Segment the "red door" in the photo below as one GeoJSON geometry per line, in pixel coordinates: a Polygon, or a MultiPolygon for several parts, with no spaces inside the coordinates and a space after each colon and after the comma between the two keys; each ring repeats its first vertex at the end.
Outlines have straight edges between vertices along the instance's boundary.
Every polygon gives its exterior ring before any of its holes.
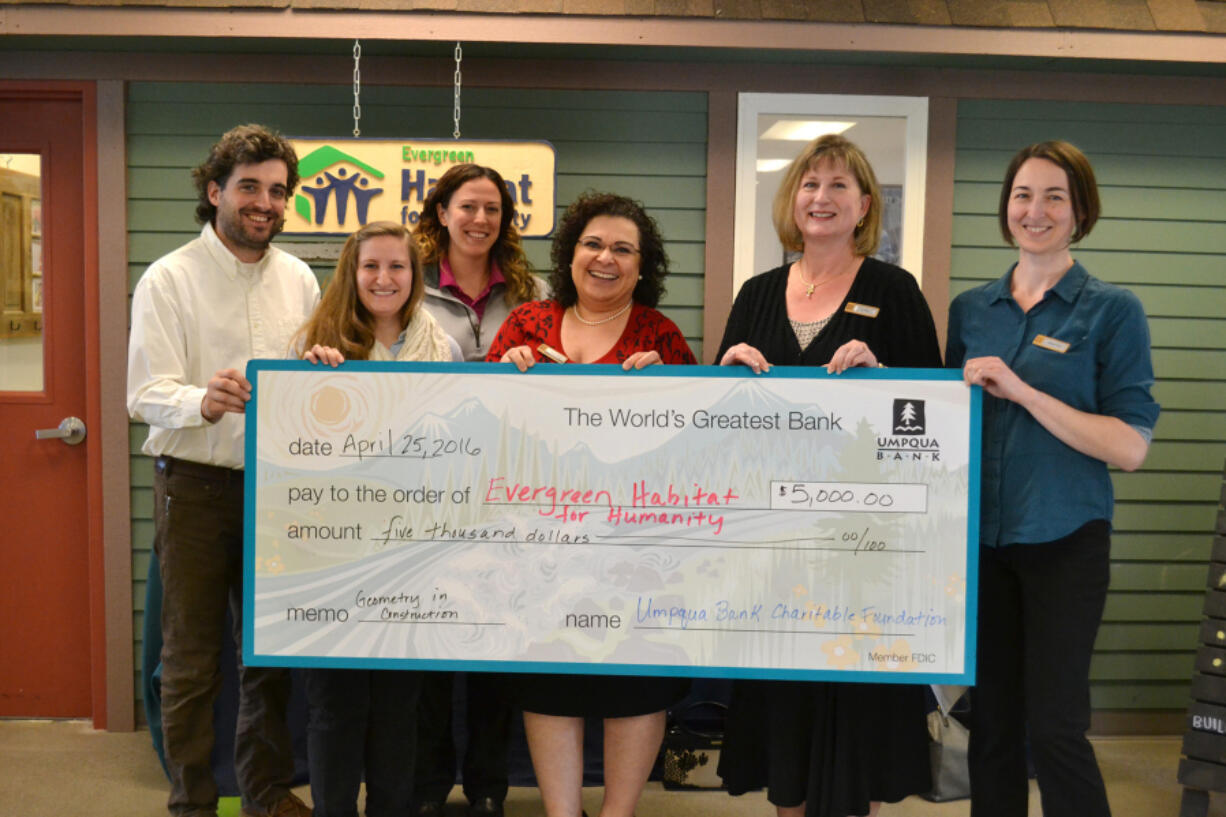
{"type": "Polygon", "coordinates": [[[86,289],[83,138],[84,106],[80,93],[29,90],[0,83],[0,266],[4,311],[0,337],[0,580],[0,716],[83,717],[91,715],[90,566],[87,479],[87,442],[70,446],[58,438],[36,439],[36,430],[57,428],[66,417],[86,418],[86,352],[97,340],[86,336],[85,295],[86,289]]]}

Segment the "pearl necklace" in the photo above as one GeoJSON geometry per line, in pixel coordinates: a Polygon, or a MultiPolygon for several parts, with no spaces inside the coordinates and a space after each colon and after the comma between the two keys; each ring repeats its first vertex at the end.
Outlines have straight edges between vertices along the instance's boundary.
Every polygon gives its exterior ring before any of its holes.
{"type": "Polygon", "coordinates": [[[632,299],[622,308],[605,318],[593,321],[584,318],[580,315],[577,304],[571,307],[571,310],[578,321],[588,326],[598,326],[612,321],[619,317],[630,309],[634,303],[632,299]]]}

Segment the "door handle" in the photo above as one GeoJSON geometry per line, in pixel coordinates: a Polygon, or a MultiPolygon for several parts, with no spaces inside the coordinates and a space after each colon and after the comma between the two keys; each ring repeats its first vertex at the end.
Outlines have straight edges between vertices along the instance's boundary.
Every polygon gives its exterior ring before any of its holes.
{"type": "Polygon", "coordinates": [[[57,428],[51,429],[40,429],[35,431],[35,439],[59,439],[68,445],[76,445],[83,441],[86,435],[86,425],[81,419],[74,416],[70,416],[63,419],[57,428]]]}

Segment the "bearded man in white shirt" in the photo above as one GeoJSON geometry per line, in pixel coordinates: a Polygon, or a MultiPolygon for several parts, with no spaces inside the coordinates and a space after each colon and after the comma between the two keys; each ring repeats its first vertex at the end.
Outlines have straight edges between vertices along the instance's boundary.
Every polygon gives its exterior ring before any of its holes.
{"type": "MultiPolygon", "coordinates": [[[[244,410],[252,389],[243,373],[250,358],[284,358],[295,330],[307,319],[319,298],[319,286],[308,265],[269,244],[283,226],[285,205],[298,181],[297,156],[286,139],[259,125],[244,125],[225,133],[192,175],[200,198],[195,215],[204,226],[199,237],[151,264],[133,293],[127,404],[131,416],[151,426],[143,451],[155,458],[155,545],[163,588],[162,713],[165,758],[172,785],[167,808],[175,817],[215,817],[219,793],[211,771],[213,705],[220,688],[220,659],[227,606],[233,617],[235,641],[241,645],[243,514],[244,410]]],[[[241,666],[234,763],[246,817],[301,817],[312,813],[289,789],[294,763],[285,712],[290,690],[289,670],[241,666]]]]}

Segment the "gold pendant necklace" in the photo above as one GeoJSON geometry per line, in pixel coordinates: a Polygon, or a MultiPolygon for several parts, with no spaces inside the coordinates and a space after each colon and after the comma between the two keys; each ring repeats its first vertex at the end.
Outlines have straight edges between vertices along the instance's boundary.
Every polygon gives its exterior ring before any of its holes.
{"type": "Polygon", "coordinates": [[[842,276],[846,271],[835,274],[820,282],[812,282],[805,277],[803,264],[798,264],[798,271],[803,283],[807,286],[804,294],[806,298],[810,298],[815,289],[828,283],[842,276]]]}

